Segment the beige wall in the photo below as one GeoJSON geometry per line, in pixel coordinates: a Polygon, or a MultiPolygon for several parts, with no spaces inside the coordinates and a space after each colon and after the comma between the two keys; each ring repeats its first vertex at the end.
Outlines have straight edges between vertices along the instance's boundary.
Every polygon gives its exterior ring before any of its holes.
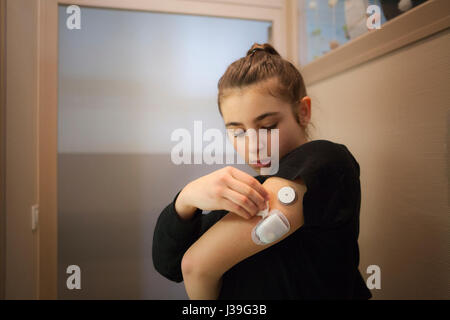
{"type": "Polygon", "coordinates": [[[448,29],[439,33],[319,82],[313,84],[308,89],[313,102],[313,122],[316,126],[315,137],[328,139],[346,144],[361,166],[362,201],[361,208],[361,227],[359,240],[361,255],[360,269],[365,279],[367,266],[375,264],[381,268],[381,290],[372,289],[374,299],[411,299],[450,298],[450,271],[449,161],[448,155],[450,90],[448,90],[450,75],[450,38],[448,29]]]}

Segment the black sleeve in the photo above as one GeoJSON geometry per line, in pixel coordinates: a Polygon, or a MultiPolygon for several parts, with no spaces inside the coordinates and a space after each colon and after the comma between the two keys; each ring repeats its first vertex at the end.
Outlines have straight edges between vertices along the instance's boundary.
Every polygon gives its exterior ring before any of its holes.
{"type": "Polygon", "coordinates": [[[285,179],[294,180],[300,177],[305,182],[307,189],[303,199],[304,226],[331,227],[346,222],[350,219],[359,217],[360,203],[360,196],[359,165],[346,146],[326,140],[315,140],[306,143],[288,153],[280,160],[279,171],[274,175],[285,179]]]}
{"type": "Polygon", "coordinates": [[[207,214],[203,214],[201,209],[197,209],[194,215],[191,219],[187,220],[182,219],[175,210],[175,202],[181,190],[176,195],[173,201],[165,207],[158,218],[154,231],[152,249],[152,254],[153,264],[156,270],[162,275],[170,280],[177,282],[183,281],[181,269],[181,261],[185,252],[197,239],[225,214],[224,210],[213,211],[207,214]]]}

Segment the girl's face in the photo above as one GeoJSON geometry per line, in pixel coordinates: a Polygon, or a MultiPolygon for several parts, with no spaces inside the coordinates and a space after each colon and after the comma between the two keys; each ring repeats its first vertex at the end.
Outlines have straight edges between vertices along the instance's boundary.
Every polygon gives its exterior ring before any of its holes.
{"type": "MultiPolygon", "coordinates": [[[[261,170],[261,165],[267,163],[266,168],[271,164],[266,162],[271,158],[276,156],[276,144],[271,143],[271,136],[270,129],[279,129],[278,158],[281,159],[284,155],[307,141],[303,130],[295,120],[291,105],[284,101],[264,92],[264,90],[259,90],[254,86],[249,86],[242,89],[228,89],[227,95],[221,100],[221,109],[226,129],[233,129],[232,131],[228,130],[228,137],[239,155],[259,174],[261,170]],[[249,136],[246,134],[248,129],[254,129],[257,139],[256,143],[249,144],[249,136]],[[263,135],[259,136],[259,129],[267,129],[267,139],[263,135]],[[248,160],[256,161],[256,159],[263,164],[251,164],[248,160]]],[[[306,126],[310,119],[311,113],[311,102],[309,97],[305,97],[297,106],[302,125],[306,126]]]]}

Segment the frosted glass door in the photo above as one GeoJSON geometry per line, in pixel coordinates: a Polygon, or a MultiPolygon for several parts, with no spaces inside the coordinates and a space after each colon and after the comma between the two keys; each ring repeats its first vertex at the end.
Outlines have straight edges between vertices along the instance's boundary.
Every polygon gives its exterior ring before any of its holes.
{"type": "Polygon", "coordinates": [[[185,128],[192,132],[195,120],[203,120],[203,129],[214,128],[225,129],[217,107],[217,82],[229,64],[244,55],[254,42],[268,42],[269,22],[199,16],[81,7],[80,29],[68,29],[66,6],[59,6],[58,170],[58,212],[59,298],[67,299],[187,299],[183,284],[172,283],[154,271],[151,253],[154,224],[159,214],[183,186],[191,180],[221,167],[200,165],[178,166],[170,161],[170,152],[174,144],[169,137],[176,128],[185,128]],[[71,264],[81,268],[81,289],[68,290],[66,281],[69,276],[66,271],[71,264]]]}

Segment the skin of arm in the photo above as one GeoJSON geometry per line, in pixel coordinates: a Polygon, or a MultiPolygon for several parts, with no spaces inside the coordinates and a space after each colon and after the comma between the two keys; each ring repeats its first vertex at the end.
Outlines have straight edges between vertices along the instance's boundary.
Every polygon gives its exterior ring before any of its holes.
{"type": "Polygon", "coordinates": [[[263,184],[264,188],[269,192],[270,196],[269,204],[270,210],[277,209],[284,213],[290,224],[290,231],[279,239],[271,243],[263,245],[256,245],[251,238],[251,233],[256,224],[260,221],[262,217],[256,216],[247,220],[232,212],[228,213],[203,234],[184,254],[181,265],[186,292],[191,300],[210,300],[218,298],[221,287],[223,274],[228,270],[241,261],[283,240],[303,225],[303,196],[307,189],[303,181],[299,179],[293,181],[277,177],[270,177],[263,184]],[[284,186],[291,186],[297,192],[297,198],[294,203],[287,206],[280,203],[277,198],[277,191],[284,186]]]}

